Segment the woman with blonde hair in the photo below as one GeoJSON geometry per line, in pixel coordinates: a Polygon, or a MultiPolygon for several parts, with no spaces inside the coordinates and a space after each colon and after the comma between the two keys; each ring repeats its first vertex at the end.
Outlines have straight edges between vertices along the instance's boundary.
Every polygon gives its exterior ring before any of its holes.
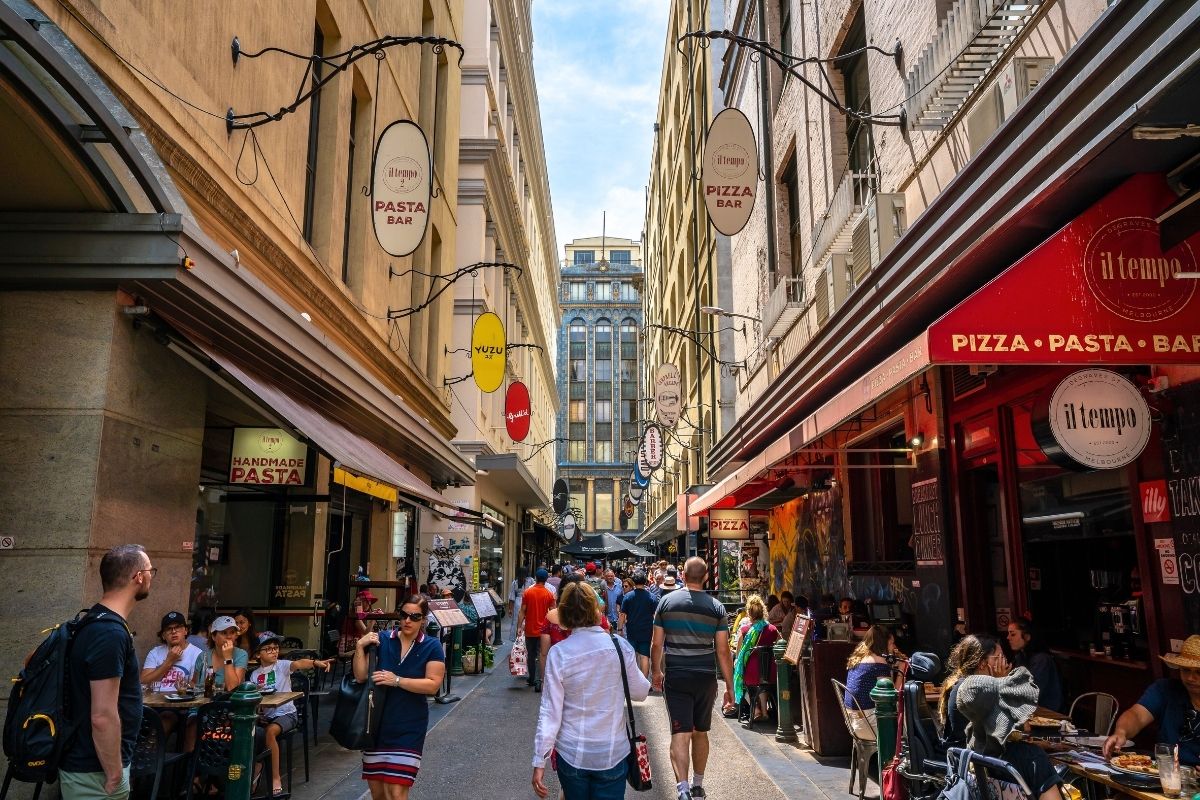
{"type": "Polygon", "coordinates": [[[596,593],[584,583],[565,584],[557,605],[559,624],[571,634],[549,650],[545,666],[542,698],[534,744],[532,786],[541,799],[550,795],[544,781],[545,763],[555,750],[559,782],[566,800],[601,800],[624,797],[629,749],[624,685],[628,685],[631,700],[646,699],[651,685],[638,667],[635,652],[627,641],[604,632],[598,623],[599,606],[596,593]]]}
{"type": "Polygon", "coordinates": [[[892,662],[902,654],[896,649],[894,635],[886,628],[880,625],[871,625],[847,661],[846,693],[843,701],[846,708],[851,710],[852,722],[855,734],[860,738],[869,739],[875,738],[873,723],[875,714],[875,704],[869,694],[879,677],[890,677],[892,669],[889,656],[892,662]],[[861,708],[862,714],[852,713],[861,708]]]}
{"type": "Polygon", "coordinates": [[[957,690],[962,680],[973,675],[984,675],[1000,678],[1007,676],[1011,668],[998,641],[993,637],[983,634],[966,635],[952,650],[947,660],[949,674],[942,686],[939,704],[939,710],[943,723],[943,742],[949,747],[966,747],[966,733],[967,719],[956,706],[957,690]]]}
{"type": "MultiPolygon", "coordinates": [[[[756,648],[773,646],[780,636],[779,630],[765,619],[766,611],[762,598],[756,594],[749,596],[745,606],[746,618],[738,629],[739,644],[734,663],[734,698],[741,703],[747,686],[775,683],[775,659],[770,659],[770,674],[760,675],[760,661],[754,652],[756,648]]],[[[758,696],[758,709],[750,709],[751,721],[761,720],[767,716],[768,693],[760,692],[758,696]]]]}

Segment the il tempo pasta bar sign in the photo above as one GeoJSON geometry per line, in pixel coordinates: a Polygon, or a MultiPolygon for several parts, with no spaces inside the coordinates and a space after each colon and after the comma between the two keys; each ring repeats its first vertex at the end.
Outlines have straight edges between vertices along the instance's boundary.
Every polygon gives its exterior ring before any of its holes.
{"type": "Polygon", "coordinates": [[[234,428],[229,474],[229,484],[280,485],[304,486],[308,463],[308,447],[278,428],[234,428]]]}

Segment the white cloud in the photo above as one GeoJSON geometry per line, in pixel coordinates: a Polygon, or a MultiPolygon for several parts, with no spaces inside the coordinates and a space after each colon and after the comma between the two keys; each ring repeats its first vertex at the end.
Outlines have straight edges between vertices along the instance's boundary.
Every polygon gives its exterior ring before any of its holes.
{"type": "Polygon", "coordinates": [[[600,234],[602,212],[608,211],[607,231],[612,235],[639,238],[643,222],[643,187],[647,181],[669,4],[666,0],[550,0],[534,4],[535,66],[559,246],[575,238],[600,234]]]}

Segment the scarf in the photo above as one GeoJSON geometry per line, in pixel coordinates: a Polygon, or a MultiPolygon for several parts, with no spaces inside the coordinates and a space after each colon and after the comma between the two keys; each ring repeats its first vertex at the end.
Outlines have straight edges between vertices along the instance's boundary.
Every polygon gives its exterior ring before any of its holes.
{"type": "Polygon", "coordinates": [[[735,664],[733,680],[733,694],[735,701],[740,703],[745,689],[744,680],[745,667],[749,660],[750,653],[758,644],[761,634],[767,623],[761,619],[754,622],[742,638],[735,664]]]}

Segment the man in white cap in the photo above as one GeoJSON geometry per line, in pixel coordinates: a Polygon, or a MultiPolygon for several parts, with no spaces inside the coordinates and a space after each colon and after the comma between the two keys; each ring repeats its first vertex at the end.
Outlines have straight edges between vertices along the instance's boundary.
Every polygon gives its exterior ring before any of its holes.
{"type": "Polygon", "coordinates": [[[1158,679],[1148,687],[1140,699],[1117,719],[1114,732],[1104,743],[1104,756],[1110,757],[1120,752],[1122,747],[1151,723],[1156,721],[1158,728],[1157,742],[1171,745],[1178,745],[1179,764],[1194,766],[1200,763],[1200,635],[1193,635],[1186,639],[1179,653],[1162,656],[1162,660],[1179,671],[1178,677],[1158,679]]]}

